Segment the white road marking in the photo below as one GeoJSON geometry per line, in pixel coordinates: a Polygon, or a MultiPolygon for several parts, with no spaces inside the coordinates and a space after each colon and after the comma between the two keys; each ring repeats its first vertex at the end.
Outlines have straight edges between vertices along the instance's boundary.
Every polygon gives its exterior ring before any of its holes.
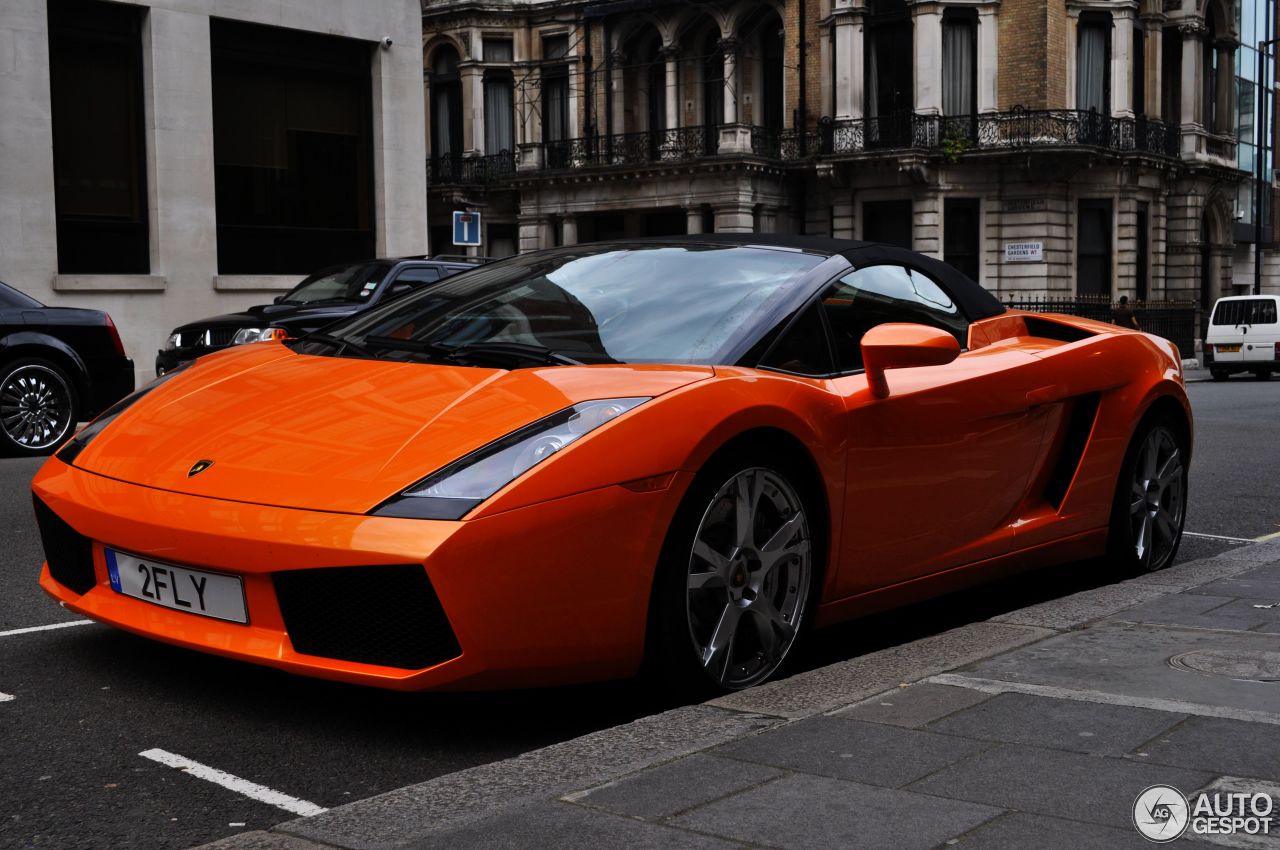
{"type": "Polygon", "coordinates": [[[15,700],[15,696],[8,694],[0,693],[0,702],[4,702],[11,701],[15,700]]]}
{"type": "Polygon", "coordinates": [[[1259,537],[1254,540],[1257,542],[1265,542],[1273,539],[1280,538],[1280,531],[1270,533],[1259,537]]]}
{"type": "Polygon", "coordinates": [[[4,631],[0,631],[0,638],[38,632],[92,624],[95,621],[86,619],[55,623],[41,626],[30,627],[4,631]]]}
{"type": "Polygon", "coordinates": [[[1186,536],[1209,539],[1241,544],[1248,544],[1258,542],[1258,539],[1248,538],[1243,538],[1185,531],[1182,533],[1186,536]]]}
{"type": "Polygon", "coordinates": [[[180,770],[195,777],[211,782],[254,800],[303,817],[308,817],[324,813],[327,809],[311,802],[294,797],[161,749],[151,749],[138,754],[140,756],[180,770]]]}

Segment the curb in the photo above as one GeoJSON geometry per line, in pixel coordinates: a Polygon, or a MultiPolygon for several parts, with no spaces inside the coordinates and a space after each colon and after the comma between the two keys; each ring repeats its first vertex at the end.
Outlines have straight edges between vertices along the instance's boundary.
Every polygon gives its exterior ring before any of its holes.
{"type": "Polygon", "coordinates": [[[201,850],[371,850],[426,846],[449,830],[540,800],[615,781],[636,772],[730,741],[816,715],[833,713],[904,685],[936,677],[1023,646],[1078,629],[1144,602],[1248,571],[1280,559],[1280,539],[1245,546],[1211,557],[1183,563],[1162,571],[1076,593],[722,697],[703,704],[674,709],[507,759],[449,774],[336,808],[316,816],[288,821],[268,830],[239,834],[202,846],[201,850]]]}

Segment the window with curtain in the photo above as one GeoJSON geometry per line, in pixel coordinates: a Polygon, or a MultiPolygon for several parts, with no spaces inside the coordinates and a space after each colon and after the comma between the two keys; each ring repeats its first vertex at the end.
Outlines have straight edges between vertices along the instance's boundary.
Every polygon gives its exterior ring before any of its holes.
{"type": "Polygon", "coordinates": [[[483,38],[483,58],[486,63],[505,63],[514,61],[513,41],[509,38],[483,38]]]}
{"type": "Polygon", "coordinates": [[[462,107],[461,84],[458,68],[459,56],[452,47],[441,47],[436,52],[432,62],[431,87],[432,156],[437,160],[461,154],[463,149],[462,130],[462,107]]]}
{"type": "Polygon", "coordinates": [[[1109,112],[1108,100],[1109,68],[1109,32],[1111,25],[1110,14],[1095,15],[1083,14],[1078,25],[1076,108],[1085,111],[1095,110],[1104,115],[1109,112]]]}
{"type": "Polygon", "coordinates": [[[509,73],[490,73],[484,78],[485,153],[491,155],[514,150],[513,105],[513,87],[512,78],[509,73]]]}
{"type": "Polygon", "coordinates": [[[971,10],[948,9],[943,18],[943,111],[946,116],[964,116],[976,114],[976,57],[977,25],[976,12],[971,10]]]}
{"type": "Polygon", "coordinates": [[[569,109],[569,80],[566,69],[561,69],[549,75],[545,71],[542,81],[543,121],[542,129],[544,142],[559,141],[569,137],[568,121],[569,109]]]}

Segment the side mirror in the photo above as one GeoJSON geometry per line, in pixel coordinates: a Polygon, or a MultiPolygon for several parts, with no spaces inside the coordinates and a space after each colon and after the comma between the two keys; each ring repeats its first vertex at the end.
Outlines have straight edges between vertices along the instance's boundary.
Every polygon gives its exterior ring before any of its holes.
{"type": "Polygon", "coordinates": [[[273,304],[277,304],[281,303],[284,299],[286,295],[277,295],[273,300],[273,304]]]}
{"type": "Polygon", "coordinates": [[[862,358],[872,395],[880,400],[889,396],[885,372],[889,369],[944,365],[955,360],[960,355],[960,347],[956,338],[946,331],[925,325],[910,323],[889,323],[876,326],[865,333],[861,342],[862,358]]]}

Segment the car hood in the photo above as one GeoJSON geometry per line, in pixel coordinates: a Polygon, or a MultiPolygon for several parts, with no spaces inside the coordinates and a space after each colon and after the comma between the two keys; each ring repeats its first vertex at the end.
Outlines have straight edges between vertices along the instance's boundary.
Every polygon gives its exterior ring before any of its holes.
{"type": "Polygon", "coordinates": [[[565,366],[512,370],[299,355],[277,342],[244,346],[209,356],[144,396],[88,444],[74,464],[95,473],[144,486],[208,497],[312,510],[363,513],[432,472],[470,452],[529,423],[578,402],[599,398],[656,396],[713,376],[711,367],[627,365],[565,366]],[[190,476],[193,465],[202,460],[213,462],[206,470],[190,476]]]}
{"type": "Polygon", "coordinates": [[[289,328],[300,327],[317,327],[354,314],[369,305],[358,303],[342,303],[312,306],[287,304],[271,304],[254,306],[242,312],[224,314],[189,323],[174,329],[178,333],[213,328],[233,327],[238,328],[277,326],[289,328]]]}

